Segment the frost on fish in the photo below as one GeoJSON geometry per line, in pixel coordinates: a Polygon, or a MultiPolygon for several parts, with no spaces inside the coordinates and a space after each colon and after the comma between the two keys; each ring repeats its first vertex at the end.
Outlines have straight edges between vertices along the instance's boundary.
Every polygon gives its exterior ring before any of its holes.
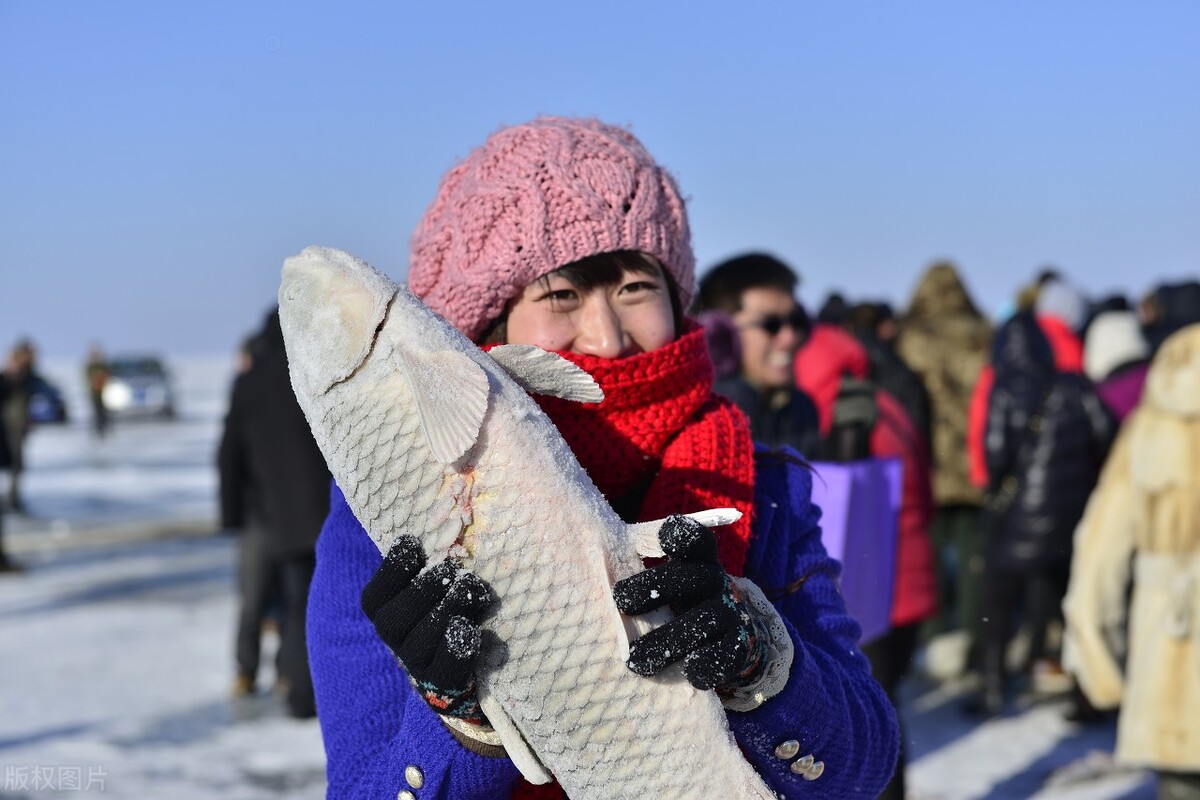
{"type": "MultiPolygon", "coordinates": [[[[612,583],[641,569],[641,555],[660,555],[656,523],[624,524],[592,484],[557,431],[526,392],[533,391],[591,403],[603,397],[591,377],[562,358],[528,346],[503,346],[486,355],[402,288],[348,253],[311,247],[285,263],[279,300],[294,390],[332,472],[354,512],[382,553],[403,533],[418,536],[432,565],[453,555],[488,584],[498,599],[483,625],[479,676],[480,701],[517,766],[534,783],[556,777],[571,797],[774,797],[739,752],[716,694],[691,688],[676,667],[652,678],[637,676],[625,666],[630,641],[664,616],[621,617],[611,597],[612,583]]],[[[708,525],[731,521],[720,509],[702,518],[708,525]]],[[[476,643],[457,639],[453,645],[470,648],[476,643]]]]}

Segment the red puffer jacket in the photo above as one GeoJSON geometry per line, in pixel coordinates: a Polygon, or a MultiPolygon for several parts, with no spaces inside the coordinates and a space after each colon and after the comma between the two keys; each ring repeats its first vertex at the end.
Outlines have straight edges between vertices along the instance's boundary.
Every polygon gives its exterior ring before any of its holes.
{"type": "MultiPolygon", "coordinates": [[[[899,402],[884,390],[877,390],[875,395],[879,418],[871,432],[870,445],[872,456],[902,458],[903,486],[898,531],[895,580],[891,620],[894,627],[916,623],[933,615],[937,609],[933,552],[929,532],[933,511],[930,457],[925,443],[899,402]]],[[[853,336],[834,326],[818,325],[795,359],[796,384],[810,394],[817,406],[822,434],[828,434],[832,425],[833,409],[844,374],[861,379],[866,378],[868,361],[865,349],[853,336]]]]}

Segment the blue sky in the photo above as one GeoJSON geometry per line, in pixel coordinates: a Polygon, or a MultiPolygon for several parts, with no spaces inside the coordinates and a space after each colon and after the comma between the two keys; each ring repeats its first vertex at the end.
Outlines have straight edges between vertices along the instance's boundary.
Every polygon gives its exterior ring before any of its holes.
{"type": "Polygon", "coordinates": [[[1089,293],[1141,292],[1157,281],[1200,273],[1200,2],[1171,2],[742,2],[495,3],[111,2],[0,0],[0,243],[0,345],[31,335],[47,355],[80,357],[94,338],[111,350],[230,353],[273,302],[281,260],[313,242],[351,250],[402,280],[409,236],[444,171],[497,128],[542,113],[591,115],[631,127],[689,195],[699,267],[749,249],[774,251],[802,273],[801,297],[811,306],[832,289],[905,303],[921,270],[936,257],[955,259],[980,303],[993,310],[1040,267],[1054,263],[1089,293]]]}

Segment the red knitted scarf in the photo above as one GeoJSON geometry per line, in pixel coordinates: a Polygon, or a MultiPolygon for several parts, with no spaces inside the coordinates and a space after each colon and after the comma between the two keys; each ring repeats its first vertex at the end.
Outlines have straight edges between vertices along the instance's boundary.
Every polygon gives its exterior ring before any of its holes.
{"type": "MultiPolygon", "coordinates": [[[[606,393],[600,405],[588,405],[542,396],[536,397],[601,492],[628,519],[644,521],[711,508],[734,507],[744,514],[737,523],[717,529],[720,559],[727,572],[741,576],[749,541],[754,484],[753,446],[746,417],[731,403],[712,394],[713,371],[702,329],[694,326],[673,343],[650,352],[616,360],[569,353],[559,354],[589,372],[606,393]]],[[[511,796],[520,800],[548,800],[566,797],[557,783],[534,787],[520,779],[511,796]]]]}

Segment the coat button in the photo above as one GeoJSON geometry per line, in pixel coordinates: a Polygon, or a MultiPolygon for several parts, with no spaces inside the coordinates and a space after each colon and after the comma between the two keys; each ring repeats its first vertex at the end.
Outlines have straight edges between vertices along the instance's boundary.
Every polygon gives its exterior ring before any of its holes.
{"type": "Polygon", "coordinates": [[[802,777],[806,780],[812,781],[817,779],[823,774],[824,768],[824,763],[821,761],[816,761],[802,777]]]}
{"type": "Polygon", "coordinates": [[[409,765],[405,770],[405,778],[409,785],[414,789],[422,789],[424,782],[424,778],[422,770],[415,765],[409,765]]]}
{"type": "Polygon", "coordinates": [[[775,756],[781,759],[787,760],[792,758],[799,752],[799,742],[793,739],[785,741],[776,747],[774,751],[775,756]]]}
{"type": "Polygon", "coordinates": [[[397,800],[416,800],[416,796],[413,792],[406,790],[401,790],[397,796],[397,800]]]}
{"type": "Polygon", "coordinates": [[[800,775],[805,775],[812,766],[815,760],[813,755],[809,754],[797,760],[791,764],[790,768],[793,773],[800,775]]]}

